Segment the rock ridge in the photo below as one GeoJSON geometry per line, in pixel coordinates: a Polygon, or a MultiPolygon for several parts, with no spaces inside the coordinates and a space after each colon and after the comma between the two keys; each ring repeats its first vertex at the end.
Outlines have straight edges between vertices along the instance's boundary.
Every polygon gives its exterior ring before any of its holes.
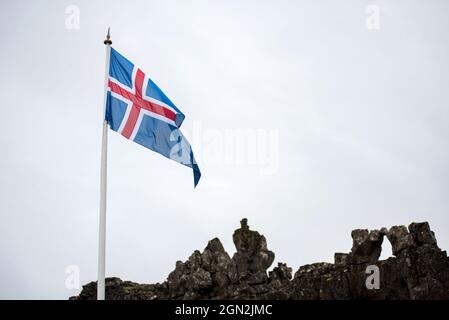
{"type": "MultiPolygon", "coordinates": [[[[268,249],[265,237],[258,232],[249,228],[247,219],[242,219],[240,228],[235,231],[232,238],[237,250],[231,259],[218,238],[211,239],[202,252],[196,250],[185,262],[177,261],[175,268],[163,283],[149,284],[140,284],[115,278],[106,278],[106,299],[131,300],[175,299],[284,299],[319,300],[336,299],[340,300],[357,299],[379,300],[384,299],[410,299],[414,300],[429,299],[449,299],[449,259],[446,252],[439,249],[434,233],[427,222],[412,223],[408,226],[394,226],[377,230],[357,229],[352,231],[351,235],[353,242],[350,253],[335,253],[334,263],[315,263],[301,266],[292,277],[292,268],[285,263],[280,263],[267,273],[276,255],[268,249]],[[379,261],[383,241],[385,236],[391,244],[393,257],[379,261]],[[371,287],[368,282],[374,282],[371,287]]],[[[69,299],[80,300],[96,299],[96,281],[84,285],[80,294],[69,299]]]]}

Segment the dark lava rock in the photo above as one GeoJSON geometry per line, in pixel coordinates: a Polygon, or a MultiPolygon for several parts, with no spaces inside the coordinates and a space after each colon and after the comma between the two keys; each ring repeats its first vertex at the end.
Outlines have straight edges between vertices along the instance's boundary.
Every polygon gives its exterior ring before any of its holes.
{"type": "Polygon", "coordinates": [[[351,235],[353,239],[353,246],[350,253],[348,257],[352,264],[375,263],[378,259],[380,257],[382,248],[383,238],[386,233],[386,229],[376,230],[369,231],[365,229],[357,229],[352,231],[351,235]]]}
{"type": "Polygon", "coordinates": [[[270,267],[274,260],[274,253],[268,250],[266,240],[264,236],[255,231],[250,230],[247,224],[247,219],[241,219],[241,228],[236,230],[233,235],[233,241],[237,250],[232,259],[236,265],[238,277],[240,281],[252,284],[259,284],[267,282],[267,277],[266,270],[270,267]]]}
{"type": "MultiPolygon", "coordinates": [[[[237,251],[232,258],[226,252],[218,238],[211,239],[202,253],[197,250],[184,262],[178,261],[165,282],[153,284],[140,284],[115,278],[106,278],[106,299],[118,300],[185,299],[360,299],[449,299],[449,259],[446,252],[438,248],[436,239],[427,222],[410,224],[408,228],[404,226],[395,226],[378,230],[355,229],[352,233],[353,245],[350,253],[335,253],[334,263],[317,263],[301,266],[292,279],[292,268],[281,262],[267,274],[268,269],[274,261],[274,253],[268,249],[265,237],[257,232],[249,229],[246,219],[242,219],[240,228],[234,231],[233,240],[237,251]],[[390,240],[394,257],[379,261],[384,235],[390,240]],[[368,282],[378,275],[378,287],[367,286],[368,282]]],[[[96,299],[96,281],[85,285],[79,295],[70,298],[76,300],[96,299]]]]}

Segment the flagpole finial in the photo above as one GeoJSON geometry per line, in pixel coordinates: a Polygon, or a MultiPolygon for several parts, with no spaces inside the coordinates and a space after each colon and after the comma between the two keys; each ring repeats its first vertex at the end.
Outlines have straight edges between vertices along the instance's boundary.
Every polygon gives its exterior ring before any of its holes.
{"type": "Polygon", "coordinates": [[[112,41],[110,39],[110,29],[108,26],[108,32],[106,38],[106,40],[104,40],[104,44],[107,45],[111,45],[112,43],[112,41]]]}

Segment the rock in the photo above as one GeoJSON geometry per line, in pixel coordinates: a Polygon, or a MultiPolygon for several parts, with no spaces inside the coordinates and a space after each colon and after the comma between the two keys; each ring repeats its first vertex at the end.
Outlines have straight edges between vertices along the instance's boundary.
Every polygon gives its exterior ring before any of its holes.
{"type": "Polygon", "coordinates": [[[405,226],[394,226],[389,229],[387,233],[387,237],[390,242],[392,246],[393,255],[397,256],[401,251],[414,247],[415,243],[411,234],[410,234],[405,226]]]}
{"type": "MultiPolygon", "coordinates": [[[[256,231],[250,230],[246,219],[242,219],[240,228],[234,231],[233,239],[237,251],[232,258],[227,254],[218,238],[210,240],[202,253],[197,250],[184,262],[178,261],[166,281],[161,284],[140,284],[115,278],[106,278],[106,299],[117,300],[185,299],[368,299],[372,300],[389,299],[449,299],[449,260],[446,253],[437,246],[436,239],[427,222],[410,224],[408,229],[404,226],[395,226],[378,230],[355,229],[352,233],[353,245],[350,253],[335,253],[334,264],[322,262],[300,266],[292,279],[292,269],[284,263],[279,263],[267,275],[267,271],[274,259],[274,253],[267,249],[266,239],[256,231]],[[381,251],[381,247],[385,234],[392,245],[394,257],[378,262],[381,251]],[[379,273],[379,289],[367,289],[365,282],[374,264],[379,273]]],[[[80,295],[70,298],[76,300],[96,299],[96,281],[84,285],[80,295]]]]}
{"type": "Polygon", "coordinates": [[[292,278],[292,268],[288,267],[285,263],[278,263],[278,266],[273,269],[273,270],[269,272],[269,277],[270,283],[277,282],[280,284],[284,284],[289,282],[292,278]]]}
{"type": "Polygon", "coordinates": [[[385,229],[379,230],[375,230],[369,231],[365,229],[357,229],[352,231],[351,235],[353,239],[353,245],[351,251],[349,255],[349,259],[353,264],[374,263],[377,261],[381,254],[383,239],[385,233],[385,229]]]}
{"type": "Polygon", "coordinates": [[[349,254],[345,253],[335,253],[334,256],[334,263],[336,267],[344,267],[348,265],[350,257],[349,254]]]}
{"type": "Polygon", "coordinates": [[[232,259],[235,263],[240,281],[256,284],[265,283],[267,280],[267,276],[266,271],[271,265],[274,260],[274,253],[268,250],[266,240],[264,236],[255,231],[250,230],[247,224],[247,219],[241,219],[241,228],[236,230],[233,235],[233,240],[237,250],[232,259]]]}
{"type": "MultiPolygon", "coordinates": [[[[167,295],[167,288],[165,283],[161,284],[139,284],[128,281],[123,281],[118,278],[114,277],[105,279],[105,284],[106,300],[151,300],[165,298],[167,295]]],[[[91,282],[83,286],[81,293],[78,296],[69,298],[72,300],[96,300],[97,292],[97,282],[91,282]]]]}
{"type": "Polygon", "coordinates": [[[169,297],[173,299],[179,298],[190,299],[208,298],[219,293],[223,294],[227,286],[231,282],[232,272],[235,269],[229,256],[225,251],[219,239],[215,238],[210,241],[202,253],[197,250],[193,253],[185,263],[178,261],[175,270],[169,274],[167,281],[169,297]]]}
{"type": "Polygon", "coordinates": [[[426,222],[422,223],[411,223],[409,226],[409,231],[416,245],[421,246],[419,245],[427,244],[432,246],[436,246],[437,242],[433,231],[430,230],[430,225],[426,222]]]}

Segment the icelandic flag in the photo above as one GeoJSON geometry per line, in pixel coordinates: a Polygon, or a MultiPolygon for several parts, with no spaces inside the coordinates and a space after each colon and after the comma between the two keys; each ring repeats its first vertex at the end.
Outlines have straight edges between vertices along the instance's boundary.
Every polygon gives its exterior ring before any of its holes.
{"type": "Polygon", "coordinates": [[[111,47],[110,51],[109,76],[107,87],[107,97],[105,118],[111,129],[119,133],[126,138],[135,142],[166,157],[193,169],[195,188],[201,176],[199,168],[196,162],[190,145],[179,129],[185,116],[151,79],[146,76],[139,68],[111,47]]]}

